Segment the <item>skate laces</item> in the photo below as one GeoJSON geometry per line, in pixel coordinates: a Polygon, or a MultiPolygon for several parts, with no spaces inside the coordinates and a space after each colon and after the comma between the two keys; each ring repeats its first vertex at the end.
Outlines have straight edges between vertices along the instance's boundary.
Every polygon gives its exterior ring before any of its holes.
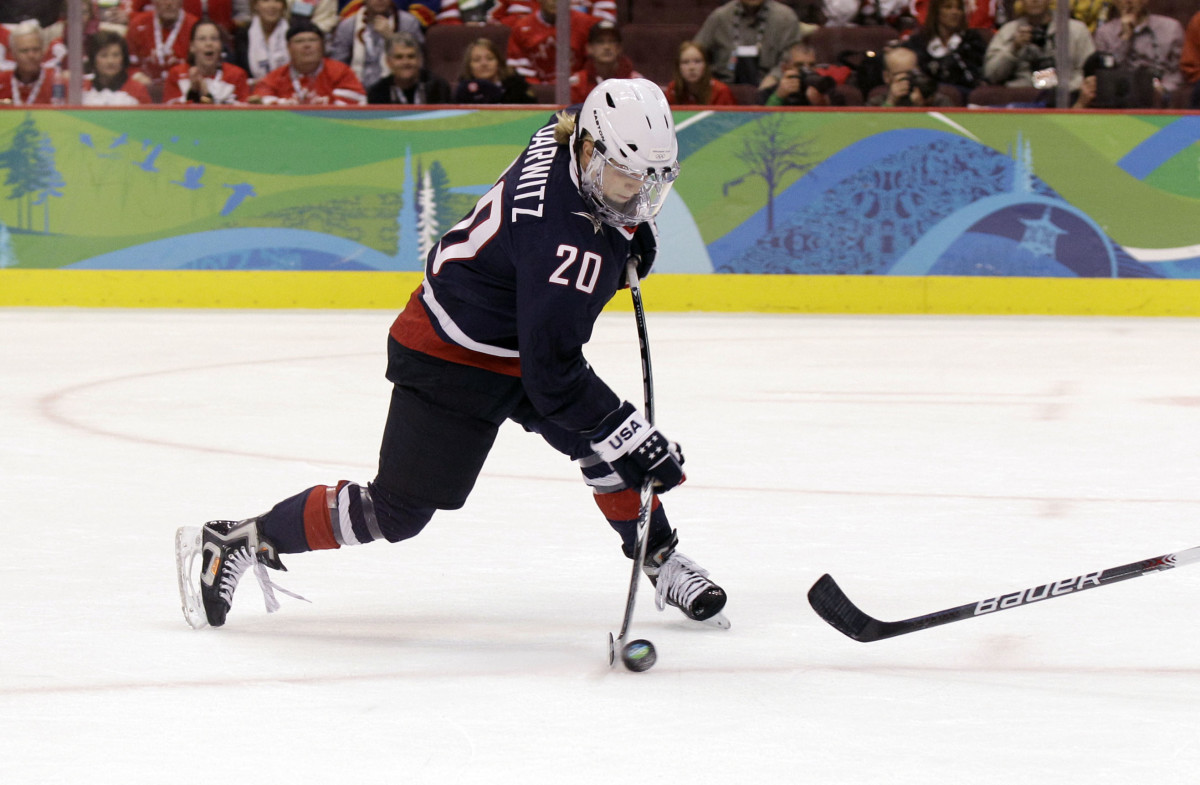
{"type": "Polygon", "coordinates": [[[228,605],[232,605],[232,597],[243,573],[255,560],[249,548],[243,546],[239,548],[230,550],[224,555],[224,562],[220,577],[220,584],[218,588],[218,597],[228,605]]]}
{"type": "Polygon", "coordinates": [[[312,602],[305,598],[282,587],[272,581],[269,577],[266,566],[260,561],[256,559],[254,563],[254,571],[264,597],[265,608],[269,613],[277,611],[281,606],[274,593],[276,590],[285,595],[306,602],[312,602]]]}
{"type": "Polygon", "coordinates": [[[656,582],[656,606],[659,611],[664,610],[666,601],[670,601],[682,608],[687,609],[696,598],[713,584],[707,579],[708,571],[701,568],[688,558],[678,552],[675,552],[660,566],[656,582]]]}
{"type": "Polygon", "coordinates": [[[281,605],[275,595],[275,591],[305,602],[310,602],[306,598],[285,589],[272,581],[268,575],[266,566],[258,560],[247,546],[242,546],[227,553],[218,591],[220,599],[231,607],[234,592],[242,576],[248,567],[253,565],[254,573],[262,592],[267,612],[272,613],[280,609],[281,605]]]}

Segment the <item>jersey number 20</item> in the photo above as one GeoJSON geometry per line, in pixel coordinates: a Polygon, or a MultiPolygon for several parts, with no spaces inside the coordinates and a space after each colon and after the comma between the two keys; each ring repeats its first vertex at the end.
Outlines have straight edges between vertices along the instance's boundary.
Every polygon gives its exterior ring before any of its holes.
{"type": "MultiPolygon", "coordinates": [[[[577,289],[585,293],[591,294],[596,286],[601,267],[602,259],[600,255],[590,251],[583,253],[573,286],[577,289]]],[[[566,276],[579,257],[579,249],[574,246],[563,244],[557,248],[557,256],[564,259],[563,263],[556,269],[549,279],[551,283],[566,286],[573,284],[566,276]]]]}

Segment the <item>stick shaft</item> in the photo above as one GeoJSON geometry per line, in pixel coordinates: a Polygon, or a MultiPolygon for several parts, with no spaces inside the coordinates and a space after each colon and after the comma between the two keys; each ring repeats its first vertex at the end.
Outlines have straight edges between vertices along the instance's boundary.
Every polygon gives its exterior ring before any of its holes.
{"type": "MultiPolygon", "coordinates": [[[[622,648],[627,637],[636,603],[636,596],[647,548],[649,522],[653,498],[652,481],[647,477],[640,490],[640,503],[637,524],[633,563],[624,616],[619,633],[614,641],[610,633],[610,665],[614,664],[618,653],[622,648]]],[[[652,369],[649,347],[649,339],[636,264],[636,258],[631,258],[627,265],[627,277],[630,287],[638,333],[642,370],[646,420],[654,424],[654,399],[652,369]]]]}

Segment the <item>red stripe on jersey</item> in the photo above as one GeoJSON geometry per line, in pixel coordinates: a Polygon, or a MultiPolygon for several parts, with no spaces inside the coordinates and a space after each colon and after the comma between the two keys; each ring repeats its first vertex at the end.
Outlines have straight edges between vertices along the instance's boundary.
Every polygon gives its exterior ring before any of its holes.
{"type": "Polygon", "coordinates": [[[520,358],[499,357],[476,352],[455,344],[444,341],[435,331],[421,299],[423,283],[413,293],[404,309],[397,317],[390,329],[390,335],[402,345],[410,349],[457,364],[472,366],[509,376],[521,377],[520,358]]]}
{"type": "MultiPolygon", "coordinates": [[[[597,493],[592,497],[607,520],[614,521],[628,521],[637,519],[640,511],[641,500],[639,489],[627,489],[613,493],[597,493]]],[[[658,508],[660,504],[657,496],[654,496],[652,506],[652,511],[658,508]]]]}
{"type": "Polygon", "coordinates": [[[340,547],[333,533],[327,500],[327,486],[318,486],[313,488],[305,502],[303,516],[306,541],[311,550],[336,549],[340,547]]]}

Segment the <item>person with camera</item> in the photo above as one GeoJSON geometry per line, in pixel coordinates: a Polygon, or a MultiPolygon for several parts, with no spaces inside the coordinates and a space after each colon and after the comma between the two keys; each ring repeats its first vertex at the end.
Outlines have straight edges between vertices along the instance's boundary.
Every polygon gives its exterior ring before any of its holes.
{"type": "MultiPolygon", "coordinates": [[[[1060,78],[1055,69],[1057,33],[1054,16],[1054,0],[1024,0],[1024,15],[1001,26],[989,43],[984,59],[983,76],[989,83],[1011,87],[1035,87],[1042,90],[1049,90],[1057,86],[1060,78]]],[[[1070,91],[1079,91],[1083,78],[1083,64],[1096,48],[1085,23],[1072,18],[1068,24],[1067,46],[1070,54],[1071,71],[1069,75],[1070,91]]]]}
{"type": "Polygon", "coordinates": [[[1119,16],[1098,27],[1094,37],[1095,49],[1099,52],[1112,55],[1118,75],[1124,73],[1135,87],[1140,80],[1150,79],[1157,98],[1157,106],[1165,106],[1169,96],[1184,86],[1180,66],[1184,35],[1183,27],[1175,18],[1146,12],[1147,0],[1116,0],[1119,16]]]}
{"type": "Polygon", "coordinates": [[[916,52],[920,70],[941,85],[953,86],[962,96],[963,102],[971,90],[983,83],[982,67],[987,46],[980,31],[967,26],[967,15],[964,0],[930,0],[929,7],[923,26],[904,41],[904,45],[916,52]]]}
{"type": "Polygon", "coordinates": [[[816,53],[811,44],[801,42],[792,45],[783,55],[781,61],[761,82],[758,97],[759,105],[792,107],[801,106],[824,106],[837,105],[837,101],[831,100],[836,83],[834,79],[816,70],[816,53]]]}
{"type": "Polygon", "coordinates": [[[919,70],[917,54],[907,47],[895,46],[884,52],[884,86],[875,90],[866,100],[867,105],[886,108],[905,107],[945,107],[955,105],[950,97],[940,92],[936,82],[919,70]]]}
{"type": "Polygon", "coordinates": [[[357,12],[343,19],[336,27],[332,35],[329,56],[351,67],[364,86],[373,85],[390,72],[387,56],[388,41],[396,32],[410,33],[424,47],[424,32],[420,21],[413,15],[397,8],[392,0],[364,0],[357,12]]]}

